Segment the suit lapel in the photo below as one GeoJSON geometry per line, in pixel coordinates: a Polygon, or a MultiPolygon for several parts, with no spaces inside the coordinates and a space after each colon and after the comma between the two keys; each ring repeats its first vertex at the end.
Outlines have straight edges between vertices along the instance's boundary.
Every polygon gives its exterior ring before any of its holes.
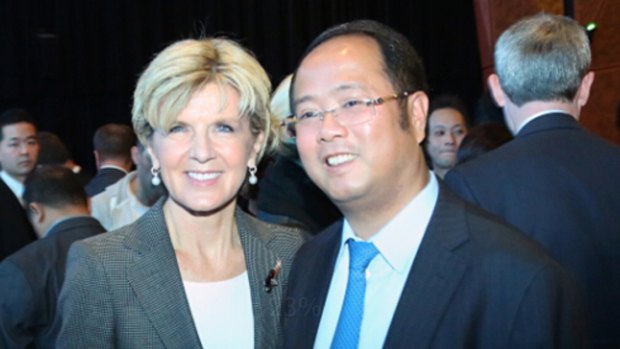
{"type": "Polygon", "coordinates": [[[273,287],[270,293],[266,292],[264,285],[270,270],[274,268],[277,262],[278,258],[266,245],[267,241],[260,240],[252,231],[258,229],[258,225],[252,224],[244,213],[237,209],[236,216],[236,220],[240,238],[243,249],[250,286],[255,328],[254,337],[256,348],[274,348],[279,334],[273,333],[273,329],[279,328],[278,310],[282,300],[282,287],[273,287]]]}
{"type": "Polygon", "coordinates": [[[297,261],[304,264],[301,268],[297,268],[297,271],[303,270],[304,275],[295,275],[294,277],[304,280],[303,282],[298,282],[299,295],[294,295],[296,304],[294,304],[297,315],[297,321],[300,325],[295,327],[298,331],[293,335],[302,337],[295,341],[295,342],[301,345],[307,345],[308,349],[313,346],[331,282],[340,245],[342,226],[342,219],[336,223],[327,228],[325,232],[318,236],[310,243],[318,245],[312,247],[313,254],[308,256],[304,256],[304,261],[297,261]]]}
{"type": "Polygon", "coordinates": [[[135,233],[125,241],[126,246],[134,251],[134,261],[127,269],[127,279],[144,311],[166,347],[171,348],[200,348],[201,344],[195,328],[177,264],[176,257],[167,230],[163,216],[162,207],[164,200],[160,200],[157,205],[137,221],[135,233]]]}
{"type": "Polygon", "coordinates": [[[465,264],[463,259],[456,255],[451,251],[467,240],[466,227],[464,212],[460,202],[455,200],[441,184],[439,198],[405,285],[396,311],[389,329],[384,348],[400,348],[412,346],[411,339],[415,341],[415,348],[425,348],[429,346],[436,328],[465,271],[465,264]]]}

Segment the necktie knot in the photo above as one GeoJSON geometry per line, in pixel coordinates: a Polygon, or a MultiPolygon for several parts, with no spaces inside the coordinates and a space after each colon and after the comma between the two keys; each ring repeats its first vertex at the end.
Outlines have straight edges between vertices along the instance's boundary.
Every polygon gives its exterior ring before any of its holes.
{"type": "Polygon", "coordinates": [[[374,244],[372,243],[360,241],[356,241],[350,238],[347,242],[349,246],[350,260],[350,269],[357,271],[364,271],[372,260],[379,252],[374,244]]]}

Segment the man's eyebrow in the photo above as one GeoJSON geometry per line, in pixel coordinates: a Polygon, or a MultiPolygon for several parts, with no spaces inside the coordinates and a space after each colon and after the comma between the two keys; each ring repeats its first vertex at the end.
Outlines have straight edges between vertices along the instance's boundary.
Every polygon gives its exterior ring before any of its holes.
{"type": "MultiPolygon", "coordinates": [[[[333,89],[329,92],[332,93],[344,91],[357,89],[361,89],[361,88],[360,84],[356,83],[348,83],[340,85],[334,89],[333,89]]],[[[305,95],[300,98],[293,101],[293,107],[295,107],[300,104],[306,102],[310,101],[316,98],[316,95],[305,95]]]]}

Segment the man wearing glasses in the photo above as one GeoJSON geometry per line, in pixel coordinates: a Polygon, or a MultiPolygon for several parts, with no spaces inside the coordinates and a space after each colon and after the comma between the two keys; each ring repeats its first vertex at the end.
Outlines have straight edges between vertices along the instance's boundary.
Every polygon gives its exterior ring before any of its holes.
{"type": "Polygon", "coordinates": [[[283,347],[288,348],[456,348],[465,347],[488,348],[581,347],[584,341],[581,306],[573,284],[567,280],[559,266],[522,235],[453,195],[429,173],[420,144],[424,138],[428,102],[425,74],[418,55],[404,36],[377,22],[355,21],[328,29],[310,44],[295,74],[291,90],[291,102],[300,157],[310,177],[342,211],[344,219],[332,225],[299,250],[291,274],[284,309],[283,347]]]}

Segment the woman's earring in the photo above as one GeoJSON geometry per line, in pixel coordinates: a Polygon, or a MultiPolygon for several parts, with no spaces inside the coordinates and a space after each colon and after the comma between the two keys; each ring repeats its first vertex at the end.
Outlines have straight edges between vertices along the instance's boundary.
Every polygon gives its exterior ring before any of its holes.
{"type": "Polygon", "coordinates": [[[250,175],[248,179],[248,181],[251,185],[255,185],[256,184],[258,180],[256,176],[257,168],[254,166],[250,167],[248,167],[248,168],[250,175]]]}
{"type": "Polygon", "coordinates": [[[159,176],[159,169],[157,169],[153,166],[150,171],[152,175],[151,184],[154,186],[158,186],[161,184],[161,180],[159,176]]]}

